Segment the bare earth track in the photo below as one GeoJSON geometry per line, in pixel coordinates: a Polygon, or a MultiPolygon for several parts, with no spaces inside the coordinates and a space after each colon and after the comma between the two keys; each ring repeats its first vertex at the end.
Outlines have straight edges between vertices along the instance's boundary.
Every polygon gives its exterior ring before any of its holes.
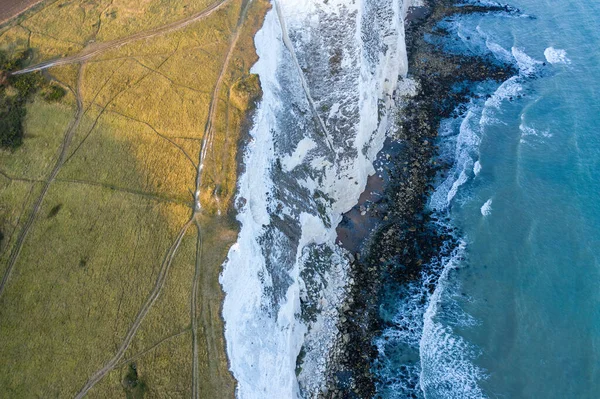
{"type": "Polygon", "coordinates": [[[44,0],[3,0],[0,4],[0,24],[1,24],[18,15],[24,12],[30,8],[34,6],[43,1],[44,0]]]}
{"type": "Polygon", "coordinates": [[[142,322],[152,307],[158,297],[167,278],[168,272],[173,262],[176,252],[192,221],[190,220],[181,229],[175,241],[169,250],[163,262],[153,289],[146,300],[144,304],[138,313],[134,322],[130,328],[116,354],[100,369],[91,376],[83,387],[76,395],[77,399],[83,398],[87,392],[109,372],[117,365],[129,347],[142,322]]]}
{"type": "MultiPolygon", "coordinates": [[[[220,333],[213,328],[211,321],[206,319],[211,310],[209,304],[200,299],[206,278],[202,279],[202,247],[203,239],[200,218],[202,211],[200,200],[203,168],[207,155],[211,151],[216,128],[215,123],[220,96],[226,75],[242,32],[252,0],[245,0],[242,5],[238,21],[231,34],[229,45],[216,81],[210,102],[208,115],[201,143],[197,165],[183,149],[149,125],[157,134],[179,148],[196,168],[196,190],[194,194],[195,203],[189,219],[182,227],[166,253],[160,267],[155,283],[138,312],[116,352],[102,367],[92,374],[78,392],[75,398],[82,398],[101,380],[111,371],[132,359],[122,360],[142,323],[158,298],[166,282],[178,249],[190,227],[195,224],[197,228],[197,241],[195,267],[190,302],[190,314],[191,328],[165,338],[143,352],[136,354],[134,358],[151,350],[163,342],[191,330],[192,334],[192,398],[200,398],[198,331],[199,327],[199,313],[203,314],[204,329],[210,332],[206,338],[209,352],[208,359],[210,369],[215,370],[220,368],[216,344],[220,333]]],[[[73,138],[85,113],[81,92],[82,78],[86,62],[96,56],[129,43],[176,31],[209,16],[232,0],[219,0],[200,12],[180,20],[126,37],[102,43],[93,43],[77,54],[58,59],[43,62],[18,71],[13,74],[23,74],[69,64],[79,64],[77,86],[73,91],[76,97],[77,109],[74,117],[66,130],[58,158],[34,204],[32,211],[18,236],[9,258],[7,268],[0,284],[0,297],[1,297],[29,233],[37,218],[49,188],[54,181],[68,181],[57,177],[62,167],[80,147],[81,143],[69,154],[73,138]]],[[[0,8],[0,23],[3,17],[4,4],[0,8]]],[[[36,4],[40,1],[25,2],[30,5],[36,4]]],[[[15,0],[9,0],[11,4],[19,2],[15,0]]],[[[25,3],[20,2],[22,10],[25,3]]],[[[82,181],[73,181],[77,183],[86,183],[82,181]]]]}
{"type": "Polygon", "coordinates": [[[48,178],[45,183],[41,193],[35,203],[31,213],[19,235],[9,258],[7,269],[0,283],[0,298],[4,291],[4,289],[12,271],[28,234],[40,210],[43,201],[49,189],[59,172],[67,156],[68,150],[74,134],[81,121],[84,111],[81,95],[81,83],[83,74],[84,64],[81,64],[78,74],[77,86],[75,91],[77,106],[77,111],[74,119],[68,127],[64,137],[61,151],[58,159],[48,178]]]}
{"type": "Polygon", "coordinates": [[[231,0],[222,0],[214,3],[201,12],[163,26],[141,32],[122,38],[100,43],[93,43],[77,54],[53,60],[46,61],[15,72],[12,74],[22,74],[47,69],[53,67],[81,62],[101,54],[107,51],[124,45],[133,42],[149,38],[182,29],[191,24],[209,16],[227,4],[231,0]]]}

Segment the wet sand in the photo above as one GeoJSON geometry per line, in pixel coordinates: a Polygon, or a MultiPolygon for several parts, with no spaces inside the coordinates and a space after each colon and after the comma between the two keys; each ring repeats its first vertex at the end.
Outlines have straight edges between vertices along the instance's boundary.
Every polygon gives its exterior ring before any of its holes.
{"type": "Polygon", "coordinates": [[[26,10],[31,7],[41,2],[43,0],[2,0],[0,3],[0,24],[1,24],[26,10]]]}
{"type": "Polygon", "coordinates": [[[384,198],[384,193],[392,177],[389,172],[388,164],[393,156],[397,156],[401,150],[401,145],[387,138],[383,148],[378,155],[374,165],[377,172],[373,175],[369,176],[365,190],[361,195],[356,205],[344,215],[341,223],[337,228],[337,242],[350,252],[354,254],[361,252],[365,243],[377,226],[385,220],[385,213],[379,212],[376,205],[384,198]]]}

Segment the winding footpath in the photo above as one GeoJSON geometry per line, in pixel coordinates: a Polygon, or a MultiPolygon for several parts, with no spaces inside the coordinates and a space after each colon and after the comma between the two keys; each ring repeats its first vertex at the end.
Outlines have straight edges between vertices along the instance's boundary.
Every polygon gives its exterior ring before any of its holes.
{"type": "MultiPolygon", "coordinates": [[[[192,391],[192,399],[199,399],[199,384],[198,343],[197,329],[198,329],[197,311],[198,307],[198,287],[201,274],[202,238],[201,226],[196,217],[201,211],[200,195],[202,180],[202,174],[204,163],[208,153],[212,146],[215,128],[214,123],[217,113],[219,98],[224,78],[241,34],[243,24],[246,19],[252,0],[246,0],[241,13],[230,43],[229,49],[224,61],[216,83],[213,92],[201,147],[197,172],[195,198],[195,206],[193,218],[196,221],[198,242],[197,244],[196,265],[191,298],[191,311],[193,338],[192,391]]],[[[209,344],[214,345],[214,340],[217,338],[213,336],[208,338],[209,344]]],[[[209,351],[209,364],[214,362],[214,356],[210,356],[210,349],[209,351]]],[[[215,363],[211,369],[216,370],[217,365],[215,363]]]]}
{"type": "Polygon", "coordinates": [[[200,195],[202,172],[207,154],[212,147],[214,132],[214,121],[216,117],[220,93],[225,75],[241,34],[241,28],[246,18],[252,0],[246,0],[236,26],[234,34],[230,43],[229,49],[214,88],[210,104],[208,118],[205,126],[205,130],[202,142],[196,180],[196,189],[195,193],[196,213],[201,209],[199,194],[200,195]]]}
{"type": "MultiPolygon", "coordinates": [[[[245,0],[237,24],[231,38],[229,48],[214,88],[204,134],[202,140],[197,168],[195,204],[191,217],[182,227],[166,254],[161,264],[157,278],[153,287],[116,352],[103,366],[91,375],[75,397],[79,399],[84,397],[103,377],[116,367],[123,363],[122,359],[134,338],[142,323],[162,291],[178,249],[189,228],[195,223],[197,229],[197,245],[195,269],[192,293],[190,297],[192,334],[193,338],[192,385],[192,398],[200,398],[198,347],[198,310],[199,284],[201,276],[202,236],[201,226],[198,217],[201,211],[200,194],[203,167],[208,153],[212,146],[215,131],[214,120],[216,119],[219,97],[225,76],[237,45],[252,0],[245,0]]],[[[29,73],[63,65],[80,63],[76,92],[77,110],[73,120],[67,128],[59,156],[41,191],[25,224],[18,237],[9,259],[7,269],[0,284],[0,298],[2,294],[28,235],[38,215],[45,197],[48,191],[68,157],[69,146],[85,112],[81,92],[82,78],[86,61],[107,51],[132,42],[179,30],[201,19],[208,17],[232,0],[220,0],[198,13],[178,21],[146,31],[137,33],[127,37],[106,42],[90,45],[78,54],[37,64],[13,73],[14,75],[29,73]]],[[[216,333],[207,340],[212,341],[218,339],[216,333]]]]}
{"type": "MultiPolygon", "coordinates": [[[[77,394],[76,399],[83,398],[91,388],[119,364],[123,356],[129,347],[142,322],[158,297],[166,281],[168,273],[178,248],[189,227],[194,223],[197,228],[197,242],[195,270],[190,299],[190,312],[192,331],[192,398],[196,399],[200,398],[198,348],[198,301],[199,281],[201,276],[202,236],[201,226],[197,218],[201,212],[200,199],[201,179],[204,162],[208,152],[212,145],[215,130],[213,121],[216,117],[219,97],[225,75],[241,34],[241,29],[245,20],[252,0],[247,0],[244,5],[237,24],[226,56],[214,89],[211,101],[209,113],[202,142],[197,171],[195,199],[195,207],[190,219],[182,228],[174,243],[170,249],[162,265],[153,289],[146,301],[138,313],[135,320],[114,356],[100,369],[93,374],[77,394]]],[[[208,341],[214,341],[217,337],[208,337],[208,341]]],[[[214,356],[209,358],[209,363],[214,361],[214,356]]],[[[216,365],[212,368],[216,371],[216,365]]]]}
{"type": "Polygon", "coordinates": [[[192,222],[190,219],[181,229],[175,241],[169,249],[163,262],[153,289],[138,313],[134,322],[127,333],[118,350],[112,358],[100,369],[91,376],[75,397],[77,399],[83,398],[89,390],[117,365],[129,347],[141,324],[157,299],[162,289],[167,278],[168,273],[175,257],[176,252],[179,247],[181,242],[192,222]]]}
{"type": "Polygon", "coordinates": [[[45,197],[51,185],[56,178],[67,157],[68,150],[73,137],[81,121],[84,111],[83,101],[81,95],[81,87],[84,65],[82,62],[79,69],[78,74],[77,86],[75,90],[77,109],[74,120],[68,126],[64,137],[60,154],[48,178],[45,182],[42,190],[35,202],[32,211],[19,235],[8,260],[8,264],[0,285],[0,297],[1,297],[26,239],[38,215],[45,197]]]}
{"type": "Polygon", "coordinates": [[[221,0],[212,4],[202,11],[180,20],[156,28],[141,32],[122,38],[100,43],[94,43],[83,49],[80,53],[62,58],[42,62],[12,73],[14,75],[23,74],[42,70],[58,66],[82,62],[90,59],[112,49],[120,47],[126,44],[183,29],[191,24],[209,16],[232,0],[221,0]]]}

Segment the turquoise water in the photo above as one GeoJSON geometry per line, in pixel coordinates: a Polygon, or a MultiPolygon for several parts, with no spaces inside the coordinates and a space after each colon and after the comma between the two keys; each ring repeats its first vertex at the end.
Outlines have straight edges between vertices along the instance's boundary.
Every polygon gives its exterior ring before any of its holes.
{"type": "Polygon", "coordinates": [[[504,101],[494,115],[498,122],[483,126],[479,151],[481,174],[461,188],[450,213],[465,233],[467,244],[465,265],[455,276],[459,291],[470,299],[457,301],[463,311],[478,322],[475,326],[455,330],[481,353],[472,361],[488,375],[478,383],[484,395],[491,397],[520,398],[600,398],[600,392],[600,172],[600,1],[548,1],[518,0],[511,3],[537,19],[531,20],[482,17],[477,24],[505,48],[518,47],[533,58],[544,62],[544,50],[549,47],[565,50],[571,64],[549,64],[543,76],[522,84],[527,95],[513,102],[504,101]],[[481,206],[491,198],[491,211],[488,216],[482,215],[481,206]]]}
{"type": "Polygon", "coordinates": [[[460,233],[461,245],[438,265],[424,273],[423,279],[436,279],[437,288],[431,296],[420,283],[407,288],[396,306],[395,327],[387,330],[379,343],[384,378],[378,389],[382,397],[471,398],[600,398],[600,147],[600,2],[587,0],[515,0],[510,3],[531,18],[485,15],[464,17],[453,22],[454,32],[471,51],[493,53],[495,57],[519,66],[520,74],[499,87],[481,84],[480,93],[495,93],[489,100],[474,100],[462,119],[441,124],[443,156],[455,162],[449,177],[433,195],[430,206],[449,216],[460,233]]]}

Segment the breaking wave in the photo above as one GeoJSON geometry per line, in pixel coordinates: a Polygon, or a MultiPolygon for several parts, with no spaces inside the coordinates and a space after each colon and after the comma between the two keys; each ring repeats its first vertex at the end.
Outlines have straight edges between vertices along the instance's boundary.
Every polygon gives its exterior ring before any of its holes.
{"type": "MultiPolygon", "coordinates": [[[[424,268],[419,280],[401,289],[396,300],[396,314],[388,321],[390,325],[375,342],[380,353],[375,365],[381,378],[379,392],[386,398],[484,398],[485,396],[478,383],[487,377],[486,371],[475,365],[474,361],[480,354],[479,349],[464,339],[455,329],[476,326],[478,322],[463,311],[458,303],[469,299],[459,296],[460,288],[453,276],[457,270],[464,266],[467,248],[465,238],[455,237],[458,244],[452,248],[446,248],[438,258],[424,268]]],[[[501,62],[510,62],[518,68],[518,73],[501,84],[488,97],[489,84],[485,83],[474,89],[479,93],[468,105],[461,118],[452,118],[442,122],[439,134],[440,140],[440,159],[452,165],[446,176],[437,183],[436,188],[429,201],[429,208],[442,219],[447,216],[453,204],[462,201],[468,190],[460,190],[481,172],[482,167],[479,161],[479,148],[486,126],[494,124],[502,124],[503,105],[526,94],[524,85],[526,81],[539,75],[543,63],[530,57],[522,49],[514,47],[508,50],[496,43],[480,28],[470,29],[455,21],[452,30],[468,42],[468,48],[489,53],[501,62]]],[[[488,217],[492,211],[492,198],[481,206],[481,214],[488,217]]],[[[439,231],[449,231],[452,227],[440,223],[439,231]]],[[[522,129],[528,129],[524,124],[522,129]]]]}

